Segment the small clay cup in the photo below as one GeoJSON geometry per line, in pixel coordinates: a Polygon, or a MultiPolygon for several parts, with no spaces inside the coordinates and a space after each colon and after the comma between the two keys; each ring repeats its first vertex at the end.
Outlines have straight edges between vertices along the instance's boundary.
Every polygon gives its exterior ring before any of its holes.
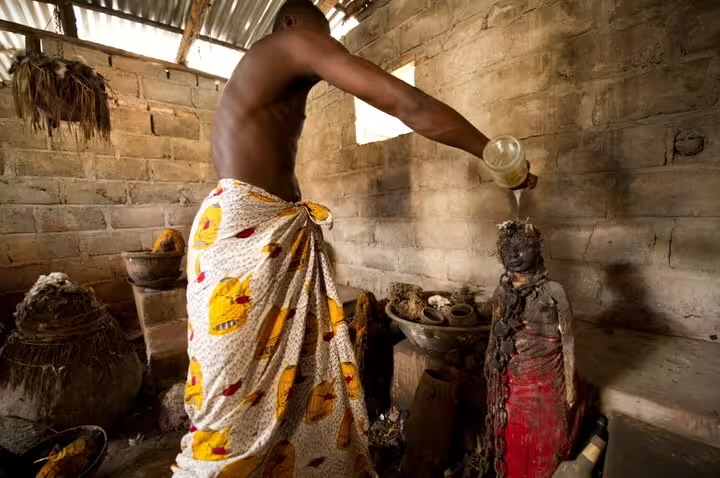
{"type": "Polygon", "coordinates": [[[432,307],[426,307],[422,309],[420,316],[420,322],[424,324],[433,325],[443,325],[445,319],[442,313],[432,307]]]}
{"type": "Polygon", "coordinates": [[[448,319],[450,326],[459,327],[471,327],[477,324],[478,320],[474,307],[467,304],[458,304],[451,307],[448,319]]]}

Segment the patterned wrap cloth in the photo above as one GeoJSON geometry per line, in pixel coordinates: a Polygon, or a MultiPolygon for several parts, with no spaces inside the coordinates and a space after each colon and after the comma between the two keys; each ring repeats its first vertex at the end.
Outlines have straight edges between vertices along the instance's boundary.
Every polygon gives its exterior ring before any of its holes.
{"type": "Polygon", "coordinates": [[[325,207],[309,202],[291,204],[256,187],[235,180],[223,179],[204,201],[192,226],[188,256],[188,351],[190,362],[185,399],[192,427],[182,441],[182,451],[173,470],[175,478],[196,477],[242,478],[247,477],[352,477],[373,474],[367,447],[367,413],[348,330],[323,244],[321,225],[332,226],[332,214],[325,207]]]}

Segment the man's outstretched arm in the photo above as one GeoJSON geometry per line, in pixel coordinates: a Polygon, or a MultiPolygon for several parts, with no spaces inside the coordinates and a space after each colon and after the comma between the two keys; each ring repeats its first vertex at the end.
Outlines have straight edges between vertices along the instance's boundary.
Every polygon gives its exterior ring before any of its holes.
{"type": "Polygon", "coordinates": [[[451,107],[388,73],[369,61],[351,54],[338,42],[326,35],[303,31],[290,33],[286,39],[294,66],[309,75],[317,76],[344,91],[353,95],[380,110],[397,118],[420,135],[443,144],[458,148],[480,158],[488,138],[451,107]]]}

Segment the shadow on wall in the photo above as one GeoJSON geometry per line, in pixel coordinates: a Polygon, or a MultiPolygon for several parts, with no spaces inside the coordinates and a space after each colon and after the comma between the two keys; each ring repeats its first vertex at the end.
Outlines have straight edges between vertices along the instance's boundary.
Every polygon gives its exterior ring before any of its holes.
{"type": "Polygon", "coordinates": [[[612,264],[605,269],[604,292],[603,302],[610,302],[610,307],[606,307],[598,318],[598,324],[602,327],[615,327],[630,328],[649,333],[670,335],[670,331],[666,321],[654,309],[653,304],[647,303],[647,287],[636,265],[628,264],[612,264]]]}

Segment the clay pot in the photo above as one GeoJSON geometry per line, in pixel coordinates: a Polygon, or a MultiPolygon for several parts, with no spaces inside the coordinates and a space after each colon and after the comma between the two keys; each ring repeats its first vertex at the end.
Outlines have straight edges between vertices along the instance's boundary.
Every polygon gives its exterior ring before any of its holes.
{"type": "Polygon", "coordinates": [[[474,307],[467,304],[458,304],[451,307],[448,315],[448,319],[450,326],[459,327],[471,327],[477,324],[478,319],[474,307]]]}
{"type": "Polygon", "coordinates": [[[442,325],[445,320],[443,314],[432,307],[424,307],[420,315],[420,321],[425,324],[432,325],[442,325]]]}
{"type": "Polygon", "coordinates": [[[136,252],[123,252],[122,255],[129,277],[134,283],[141,286],[154,283],[158,281],[177,279],[181,275],[180,266],[185,252],[174,251],[172,252],[160,252],[138,251],[136,252]]]}

